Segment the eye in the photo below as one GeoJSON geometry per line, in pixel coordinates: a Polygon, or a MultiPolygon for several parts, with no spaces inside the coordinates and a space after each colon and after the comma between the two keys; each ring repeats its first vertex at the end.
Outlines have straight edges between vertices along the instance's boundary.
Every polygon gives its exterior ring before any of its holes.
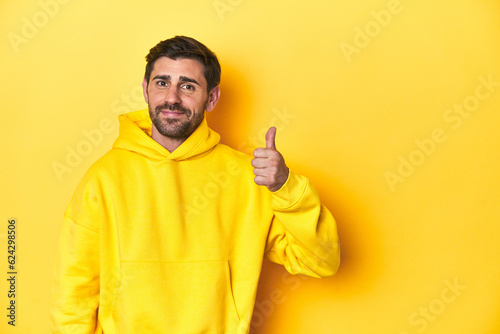
{"type": "Polygon", "coordinates": [[[182,88],[183,89],[189,91],[193,91],[195,90],[195,86],[190,84],[185,84],[181,86],[182,88]]]}
{"type": "Polygon", "coordinates": [[[157,80],[157,85],[161,87],[163,87],[167,86],[167,82],[165,81],[160,81],[162,80],[158,81],[157,80]]]}

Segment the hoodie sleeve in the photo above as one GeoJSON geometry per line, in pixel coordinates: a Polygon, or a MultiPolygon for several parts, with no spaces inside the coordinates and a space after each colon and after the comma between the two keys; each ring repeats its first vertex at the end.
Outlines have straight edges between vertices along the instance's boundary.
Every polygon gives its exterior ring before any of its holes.
{"type": "Polygon", "coordinates": [[[332,215],[326,207],[320,203],[319,195],[307,178],[294,174],[290,169],[288,178],[284,185],[278,190],[271,193],[272,207],[274,211],[265,251],[265,257],[273,262],[284,265],[288,272],[292,274],[301,274],[314,277],[328,277],[334,275],[339,267],[340,259],[340,250],[336,224],[332,215]]]}
{"type": "Polygon", "coordinates": [[[67,211],[65,215],[59,237],[51,287],[51,303],[50,307],[51,329],[51,334],[65,334],[69,333],[80,334],[91,334],[96,332],[97,320],[97,313],[99,302],[99,234],[97,230],[79,223],[67,211]]]}

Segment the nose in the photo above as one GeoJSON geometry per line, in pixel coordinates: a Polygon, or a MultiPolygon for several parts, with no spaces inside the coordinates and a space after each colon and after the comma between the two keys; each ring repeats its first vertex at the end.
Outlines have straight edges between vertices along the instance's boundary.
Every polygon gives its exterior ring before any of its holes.
{"type": "Polygon", "coordinates": [[[165,102],[167,102],[173,105],[174,104],[181,103],[180,94],[179,89],[178,91],[177,87],[173,86],[166,90],[165,97],[165,102]]]}

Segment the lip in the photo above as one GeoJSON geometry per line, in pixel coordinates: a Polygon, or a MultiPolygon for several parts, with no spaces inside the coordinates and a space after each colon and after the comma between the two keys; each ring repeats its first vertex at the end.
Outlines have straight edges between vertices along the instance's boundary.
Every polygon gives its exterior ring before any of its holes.
{"type": "Polygon", "coordinates": [[[165,111],[161,111],[161,113],[167,116],[179,116],[185,114],[182,112],[173,111],[167,110],[163,110],[165,111]]]}

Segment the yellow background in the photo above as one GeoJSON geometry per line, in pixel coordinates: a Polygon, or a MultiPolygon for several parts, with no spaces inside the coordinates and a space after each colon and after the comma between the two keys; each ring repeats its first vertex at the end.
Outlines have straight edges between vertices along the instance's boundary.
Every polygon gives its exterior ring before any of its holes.
{"type": "Polygon", "coordinates": [[[265,263],[253,322],[254,333],[437,334],[450,333],[491,334],[500,332],[500,194],[499,122],[500,118],[500,2],[493,0],[310,1],[210,0],[191,2],[165,1],[106,1],[4,0],[0,3],[1,187],[0,273],[1,333],[47,333],[50,277],[62,215],[78,182],[89,166],[109,149],[118,132],[117,114],[146,107],[139,90],[149,49],[159,41],[180,34],[196,37],[217,53],[223,68],[220,103],[209,116],[209,124],[222,135],[222,142],[249,152],[264,141],[263,135],[270,125],[278,126],[277,145],[290,167],[311,179],[337,220],[342,249],[342,266],[335,277],[322,280],[289,276],[280,266],[265,263]],[[7,219],[17,218],[18,326],[7,326],[7,219]],[[452,107],[469,102],[470,116],[458,118],[452,107]],[[407,174],[391,185],[386,175],[398,175],[398,168],[407,174]],[[70,150],[81,151],[80,160],[66,161],[70,150]],[[441,131],[441,141],[430,144],[434,130],[441,131]],[[401,159],[419,164],[405,170],[401,159]],[[496,82],[498,86],[481,86],[481,79],[496,82]],[[427,143],[427,155],[416,142],[427,143]],[[67,166],[57,173],[53,166],[67,166]],[[91,146],[87,134],[94,134],[91,146]]]}

